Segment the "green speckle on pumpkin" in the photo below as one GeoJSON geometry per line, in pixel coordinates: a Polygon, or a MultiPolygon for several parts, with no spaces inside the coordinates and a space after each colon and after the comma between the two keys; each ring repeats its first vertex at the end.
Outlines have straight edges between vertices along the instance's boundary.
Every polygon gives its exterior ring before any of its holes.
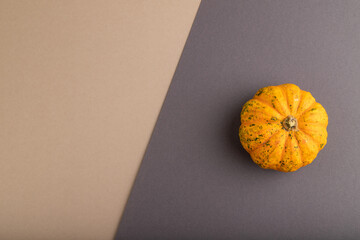
{"type": "Polygon", "coordinates": [[[263,92],[265,90],[261,89],[256,93],[256,96],[260,96],[263,92]]]}

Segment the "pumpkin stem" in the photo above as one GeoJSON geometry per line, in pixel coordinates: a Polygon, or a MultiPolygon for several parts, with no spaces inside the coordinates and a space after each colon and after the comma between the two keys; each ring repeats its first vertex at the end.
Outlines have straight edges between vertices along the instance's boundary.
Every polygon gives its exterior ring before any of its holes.
{"type": "Polygon", "coordinates": [[[283,121],[282,124],[285,129],[285,130],[290,131],[298,131],[298,126],[297,119],[291,115],[287,116],[283,121]]]}

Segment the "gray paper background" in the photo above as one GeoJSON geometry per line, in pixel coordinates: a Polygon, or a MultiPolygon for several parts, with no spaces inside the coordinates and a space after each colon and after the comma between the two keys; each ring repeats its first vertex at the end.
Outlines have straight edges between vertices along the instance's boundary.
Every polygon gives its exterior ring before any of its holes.
{"type": "Polygon", "coordinates": [[[360,239],[360,148],[359,144],[360,98],[360,1],[250,1],[203,1],[200,7],[145,155],[116,236],[117,239],[360,239]],[[255,165],[238,140],[238,130],[242,105],[253,96],[260,87],[291,82],[310,92],[325,108],[329,114],[328,143],[313,163],[293,173],[284,173],[262,169],[255,165]]]}

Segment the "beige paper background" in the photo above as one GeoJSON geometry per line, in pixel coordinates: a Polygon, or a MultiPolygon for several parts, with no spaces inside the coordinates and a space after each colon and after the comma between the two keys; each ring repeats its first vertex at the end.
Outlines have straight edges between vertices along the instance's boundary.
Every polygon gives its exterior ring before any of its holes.
{"type": "Polygon", "coordinates": [[[0,205],[0,239],[112,239],[157,117],[199,4],[199,0],[175,1],[8,1],[0,0],[0,205]]]}

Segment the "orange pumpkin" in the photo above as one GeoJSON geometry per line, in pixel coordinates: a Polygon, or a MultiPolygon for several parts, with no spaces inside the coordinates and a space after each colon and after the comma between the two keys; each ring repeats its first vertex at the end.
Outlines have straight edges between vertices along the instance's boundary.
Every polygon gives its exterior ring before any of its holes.
{"type": "Polygon", "coordinates": [[[327,142],[327,134],[328,116],[325,110],[321,104],[316,102],[310,92],[303,91],[297,86],[293,84],[282,84],[284,85],[264,87],[255,94],[254,98],[244,104],[241,114],[241,125],[239,131],[240,141],[255,163],[261,167],[267,169],[272,169],[285,172],[291,172],[311,163],[316,157],[319,151],[324,148],[327,142]]]}

